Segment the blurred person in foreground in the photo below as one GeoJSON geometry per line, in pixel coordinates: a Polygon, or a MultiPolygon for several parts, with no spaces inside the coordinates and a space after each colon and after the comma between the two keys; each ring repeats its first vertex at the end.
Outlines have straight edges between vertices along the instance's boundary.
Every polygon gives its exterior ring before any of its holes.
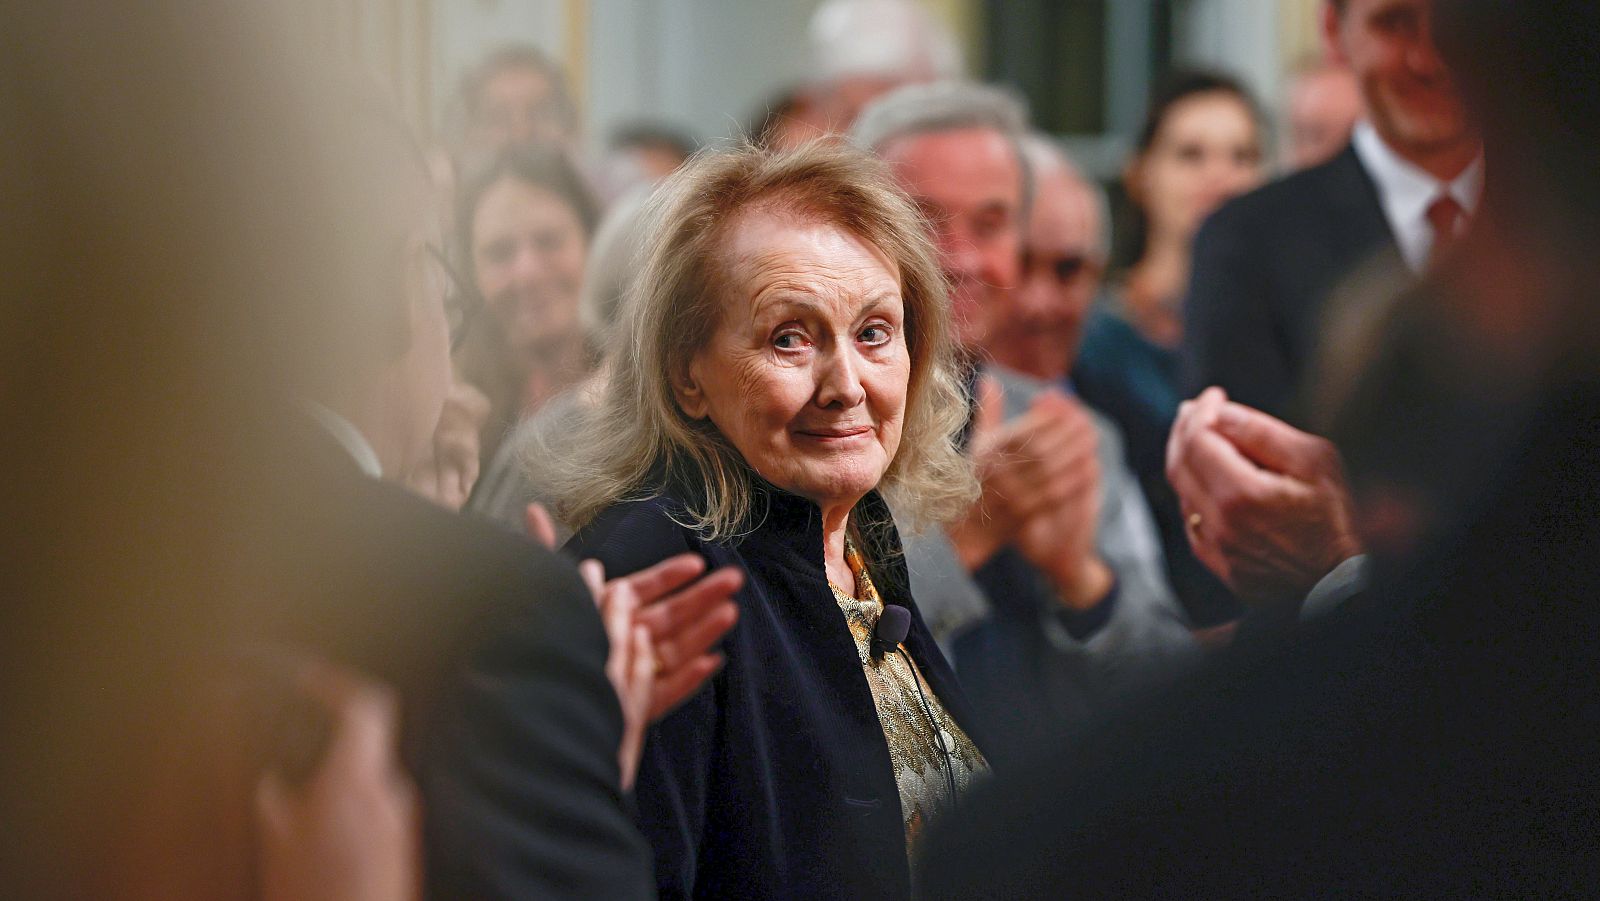
{"type": "Polygon", "coordinates": [[[1127,438],[1127,456],[1154,511],[1174,589],[1197,627],[1216,627],[1235,620],[1242,612],[1238,603],[1193,557],[1164,469],[1164,448],[1180,399],[1178,348],[1183,336],[1183,300],[1190,276],[1194,237],[1202,222],[1224,202],[1259,185],[1264,174],[1262,126],[1255,102],[1236,81],[1214,73],[1192,72],[1175,75],[1153,97],[1123,178],[1140,218],[1138,257],[1108,291],[1103,304],[1090,315],[1072,377],[1084,399],[1113,419],[1127,438]]]}
{"type": "Polygon", "coordinates": [[[1324,163],[1336,156],[1349,142],[1353,128],[1365,115],[1360,85],[1348,66],[1320,59],[1302,66],[1294,73],[1287,90],[1284,113],[1285,140],[1284,145],[1284,162],[1288,170],[1295,171],[1324,163]]]}
{"type": "MultiPolygon", "coordinates": [[[[464,179],[457,199],[458,249],[455,258],[464,261],[461,289],[472,305],[462,310],[456,354],[462,377],[483,392],[490,404],[479,439],[484,481],[492,481],[515,462],[501,449],[508,435],[541,406],[579,383],[593,368],[580,320],[580,298],[590,243],[599,218],[598,206],[577,172],[560,152],[542,146],[509,149],[464,179]]],[[[479,508],[476,497],[468,507],[479,508]]]]}
{"type": "Polygon", "coordinates": [[[466,522],[376,476],[395,478],[428,453],[450,377],[442,275],[432,264],[441,239],[423,160],[396,118],[320,60],[303,57],[271,9],[167,3],[159,16],[83,10],[70,2],[8,14],[1,111],[19,139],[6,145],[7,268],[18,281],[29,341],[2,356],[25,367],[6,380],[7,408],[29,419],[28,440],[7,505],[26,532],[6,541],[22,571],[8,579],[5,788],[7,897],[413,898],[419,890],[418,813],[396,749],[400,730],[417,730],[468,648],[487,633],[522,626],[541,639],[527,713],[563,735],[530,747],[564,827],[547,831],[541,879],[608,893],[645,894],[648,861],[621,808],[619,764],[624,732],[599,615],[574,570],[554,556],[466,522]],[[107,104],[91,117],[56,102],[90,86],[107,104]],[[204,155],[171,154],[174,144],[206,148],[204,155]],[[287,149],[282,134],[317,135],[287,149]]]}
{"type": "MultiPolygon", "coordinates": [[[[35,422],[13,511],[31,523],[13,602],[5,705],[26,741],[7,747],[6,822],[27,832],[5,848],[8,897],[414,898],[424,869],[439,895],[488,891],[459,877],[446,845],[422,867],[411,769],[449,710],[471,696],[453,677],[481,642],[526,630],[529,653],[500,674],[519,686],[539,817],[523,837],[524,891],[646,896],[647,851],[628,821],[622,799],[651,710],[710,673],[703,645],[676,644],[687,667],[656,666],[655,648],[680,635],[682,584],[701,570],[691,559],[655,576],[668,606],[634,611],[659,591],[632,582],[586,587],[569,563],[526,542],[459,518],[393,484],[431,449],[451,377],[441,230],[424,159],[393,111],[297,48],[271,10],[173,5],[160,16],[89,15],[69,4],[8,19],[4,115],[24,117],[27,142],[7,146],[34,165],[7,187],[26,223],[16,267],[26,299],[57,303],[32,333],[26,393],[8,398],[35,422]],[[93,118],[53,103],[81,77],[116,100],[93,118]],[[110,480],[85,498],[69,471],[110,480]],[[209,148],[205,158],[170,153],[173,142],[209,148]],[[271,135],[316,134],[287,152],[271,135]],[[110,161],[102,151],[109,134],[121,149],[110,161]]],[[[448,781],[422,773],[426,830],[452,818],[457,795],[448,781]]]]}
{"type": "MultiPolygon", "coordinates": [[[[1600,62],[1595,44],[1572,37],[1600,30],[1600,10],[1590,3],[1440,0],[1439,49],[1454,66],[1495,166],[1462,252],[1397,301],[1396,319],[1331,422],[1347,463],[1356,519],[1375,561],[1372,587],[1280,644],[1249,648],[1142,721],[1132,720],[972,805],[978,829],[932,837],[931,897],[1056,897],[1065,889],[1105,894],[1569,895],[1593,883],[1597,697],[1594,593],[1600,586],[1600,430],[1596,247],[1600,184],[1591,161],[1600,109],[1586,82],[1600,62]],[[1404,486],[1413,515],[1395,516],[1395,492],[1404,486]]],[[[1315,490],[1329,469],[1326,444],[1212,393],[1187,410],[1174,437],[1213,492],[1244,498],[1219,510],[1224,531],[1249,528],[1250,519],[1276,519],[1275,534],[1337,517],[1338,493],[1315,490]],[[1276,510],[1260,507],[1253,483],[1276,486],[1276,510]]],[[[1322,552],[1302,540],[1283,546],[1312,558],[1322,552]]]]}
{"type": "MultiPolygon", "coordinates": [[[[636,791],[639,824],[654,848],[658,892],[665,897],[910,897],[917,841],[929,823],[959,811],[958,798],[989,768],[972,734],[972,713],[915,606],[887,497],[909,515],[932,520],[964,505],[975,490],[969,466],[954,448],[964,415],[942,281],[915,211],[876,160],[837,143],[815,142],[786,155],[750,148],[699,157],[666,181],[652,202],[650,244],[614,339],[602,401],[567,438],[554,484],[558,512],[578,530],[568,549],[628,574],[685,551],[746,571],[738,624],[722,646],[726,664],[707,687],[651,729],[636,791]]],[[[521,769],[522,760],[484,753],[484,768],[521,769]]],[[[518,798],[502,799],[502,816],[517,817],[518,798]]]]}
{"type": "MultiPolygon", "coordinates": [[[[966,628],[994,616],[1016,624],[1005,633],[1026,638],[1039,684],[1052,687],[1051,696],[1037,699],[1056,716],[1040,719],[1026,716],[1024,705],[985,705],[1007,731],[1050,730],[1084,720],[1097,705],[1165,669],[1193,647],[1187,624],[1165,581],[1158,540],[1137,485],[1122,460],[1116,428],[1063,389],[997,363],[1011,358],[1008,330],[1031,297],[1019,297],[1029,179],[1021,148],[1025,117],[1016,101],[996,90],[962,82],[903,88],[867,108],[851,138],[881,156],[931,224],[941,267],[952,286],[952,334],[977,380],[966,385],[970,420],[965,446],[979,474],[983,495],[954,522],[908,541],[907,556],[913,585],[937,636],[952,642],[966,628]]],[[[977,640],[973,653],[1002,653],[977,640]]]]}
{"type": "MultiPolygon", "coordinates": [[[[451,382],[452,324],[467,326],[460,287],[453,291],[438,206],[423,154],[391,110],[358,104],[328,126],[332,173],[368,190],[374,199],[353,209],[340,263],[350,298],[308,319],[320,364],[298,384],[304,410],[285,419],[280,489],[256,525],[272,568],[260,607],[241,612],[247,634],[345,664],[394,689],[407,766],[416,777],[424,803],[425,872],[431,896],[474,897],[562,892],[646,895],[649,877],[643,846],[627,819],[623,798],[636,770],[646,725],[700,684],[716,663],[705,650],[731,622],[733,573],[697,581],[704,567],[691,557],[669,561],[637,579],[606,581],[592,562],[580,570],[548,549],[424,502],[396,485],[412,462],[430,455],[451,382]],[[499,776],[445,763],[483,686],[462,676],[469,662],[517,691],[520,702],[495,733],[536,766],[517,786],[534,804],[533,827],[507,834],[475,818],[477,793],[503,791],[499,776]],[[470,864],[486,841],[514,850],[519,868],[513,881],[485,880],[470,864]],[[522,651],[514,660],[503,655],[506,641],[522,651]],[[663,661],[656,649],[681,655],[663,661]]],[[[287,833],[313,851],[358,821],[294,829],[287,833]]],[[[292,765],[287,785],[264,796],[280,801],[294,797],[292,765]]],[[[304,885],[316,886],[315,870],[303,874],[304,885]]]]}
{"type": "Polygon", "coordinates": [[[1185,311],[1183,374],[1187,395],[1217,384],[1237,401],[1302,426],[1308,424],[1302,398],[1325,322],[1339,313],[1328,302],[1338,283],[1360,269],[1385,272],[1400,283],[1425,270],[1436,253],[1455,241],[1477,205],[1484,171],[1480,142],[1457,94],[1454,77],[1434,46],[1430,0],[1329,0],[1322,11],[1323,36],[1332,61],[1348,65],[1359,82],[1368,117],[1356,125],[1350,145],[1327,163],[1293,174],[1227,204],[1208,220],[1197,237],[1185,311]]]}

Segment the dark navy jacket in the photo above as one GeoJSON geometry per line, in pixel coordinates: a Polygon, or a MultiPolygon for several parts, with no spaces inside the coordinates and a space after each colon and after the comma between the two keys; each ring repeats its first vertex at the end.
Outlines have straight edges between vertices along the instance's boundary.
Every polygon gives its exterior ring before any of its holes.
{"type": "MultiPolygon", "coordinates": [[[[820,509],[810,502],[765,485],[758,490],[751,530],[737,542],[707,543],[672,518],[682,503],[669,497],[622,503],[601,514],[570,541],[568,551],[601,560],[611,577],[633,572],[688,550],[704,555],[711,567],[739,566],[748,577],[737,597],[741,618],[723,643],[726,665],[700,692],[650,730],[636,787],[639,826],[654,849],[657,886],[663,898],[908,898],[911,889],[902,818],[891,760],[853,638],[828,586],[823,557],[820,509]]],[[[874,581],[885,601],[912,609],[912,629],[903,643],[952,717],[978,742],[968,709],[949,668],[906,590],[907,576],[897,534],[882,499],[871,493],[854,511],[874,581]]]]}

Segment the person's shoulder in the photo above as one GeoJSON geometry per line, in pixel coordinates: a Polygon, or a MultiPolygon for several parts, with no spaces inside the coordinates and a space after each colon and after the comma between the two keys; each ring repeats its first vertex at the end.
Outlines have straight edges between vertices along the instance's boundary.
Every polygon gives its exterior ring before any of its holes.
{"type": "Polygon", "coordinates": [[[604,565],[608,575],[623,575],[641,570],[676,554],[700,550],[701,543],[693,528],[686,525],[686,511],[682,502],[667,494],[658,493],[651,496],[621,501],[603,511],[576,532],[564,549],[578,559],[597,559],[604,565]]]}
{"type": "Polygon", "coordinates": [[[1352,165],[1359,167],[1352,150],[1348,148],[1326,162],[1285,175],[1226,202],[1211,215],[1205,224],[1205,230],[1210,232],[1254,229],[1263,226],[1274,228],[1293,227],[1296,213],[1313,211],[1327,203],[1329,190],[1334,190],[1349,177],[1352,165]]]}
{"type": "Polygon", "coordinates": [[[411,555],[440,561],[461,572],[472,574],[479,588],[489,588],[489,581],[500,582],[509,593],[522,593],[516,586],[541,585],[547,590],[559,581],[577,580],[571,566],[560,555],[502,524],[452,511],[420,497],[399,486],[369,478],[357,489],[355,509],[365,522],[367,534],[390,555],[399,558],[411,555]]]}

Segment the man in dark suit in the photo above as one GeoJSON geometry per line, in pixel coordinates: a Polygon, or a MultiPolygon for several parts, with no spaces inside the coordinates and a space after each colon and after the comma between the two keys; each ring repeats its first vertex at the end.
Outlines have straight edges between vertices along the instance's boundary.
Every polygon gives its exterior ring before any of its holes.
{"type": "Polygon", "coordinates": [[[1433,45],[1429,0],[1329,0],[1322,13],[1323,38],[1331,57],[1348,64],[1359,79],[1369,118],[1357,125],[1350,146],[1327,163],[1290,176],[1230,202],[1211,217],[1197,235],[1186,313],[1184,379],[1190,396],[1209,385],[1221,385],[1234,400],[1298,424],[1306,422],[1298,405],[1328,313],[1329,297],[1339,282],[1369,260],[1391,271],[1421,273],[1435,253],[1455,238],[1477,204],[1482,168],[1479,140],[1462,109],[1451,75],[1433,45]]]}
{"type": "MultiPolygon", "coordinates": [[[[647,897],[651,886],[649,855],[624,806],[619,759],[625,719],[607,669],[609,637],[589,591],[572,564],[528,540],[445,509],[395,484],[414,466],[428,459],[451,380],[448,279],[436,252],[443,242],[425,162],[401,124],[386,109],[357,103],[327,144],[333,175],[354,200],[343,215],[360,225],[341,246],[340,273],[372,289],[307,313],[320,349],[301,383],[305,404],[284,411],[278,437],[282,451],[264,478],[274,488],[254,493],[272,501],[247,515],[267,568],[260,604],[243,612],[243,634],[267,642],[267,660],[305,654],[391,686],[402,708],[402,757],[416,777],[423,799],[426,874],[431,894],[446,897],[532,896],[647,897]],[[460,677],[469,660],[483,662],[498,684],[516,686],[518,704],[507,710],[491,740],[512,745],[527,769],[513,775],[484,772],[449,756],[463,731],[455,714],[481,703],[484,683],[460,677]],[[494,791],[515,792],[528,811],[518,823],[481,817],[477,798],[494,791]],[[472,867],[487,848],[515,861],[488,877],[472,867]]],[[[261,735],[268,767],[294,795],[335,738],[286,693],[282,719],[268,722],[261,735]]],[[[356,837],[324,826],[301,856],[312,861],[356,837]]],[[[410,856],[415,849],[374,846],[354,858],[410,856]]],[[[294,884],[327,890],[313,869],[294,884]]],[[[343,866],[330,864],[325,880],[337,879],[343,866]]]]}

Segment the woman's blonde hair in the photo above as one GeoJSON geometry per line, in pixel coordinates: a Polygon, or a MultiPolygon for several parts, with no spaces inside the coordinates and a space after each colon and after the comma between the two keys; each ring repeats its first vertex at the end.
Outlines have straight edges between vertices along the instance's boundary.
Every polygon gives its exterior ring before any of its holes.
{"type": "Polygon", "coordinates": [[[845,229],[885,255],[899,271],[911,367],[901,443],[879,486],[899,514],[917,527],[957,516],[977,495],[972,468],[956,446],[968,412],[949,326],[949,297],[924,224],[913,204],[894,186],[881,160],[839,143],[818,141],[785,153],[748,146],[698,155],[663,184],[647,207],[642,267],[631,287],[606,352],[603,391],[575,428],[537,436],[528,456],[535,481],[548,487],[560,517],[577,529],[617,502],[654,495],[670,484],[691,486],[684,522],[711,540],[728,539],[747,527],[755,482],[749,465],[711,423],[687,418],[677,404],[672,383],[714,334],[728,292],[721,253],[728,227],[742,212],[758,206],[845,229]]]}

